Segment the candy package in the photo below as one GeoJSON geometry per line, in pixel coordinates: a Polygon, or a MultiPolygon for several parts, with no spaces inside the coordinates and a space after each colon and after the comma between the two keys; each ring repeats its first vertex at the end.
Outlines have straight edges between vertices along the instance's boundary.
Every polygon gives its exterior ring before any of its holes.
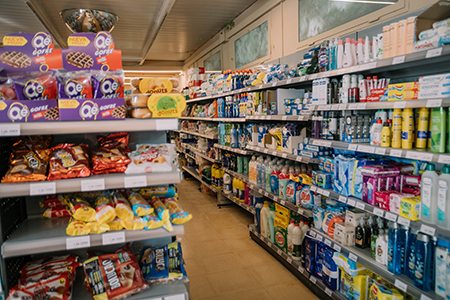
{"type": "Polygon", "coordinates": [[[59,144],[51,149],[50,164],[48,180],[54,180],[71,178],[82,177],[88,177],[91,173],[89,167],[89,162],[87,153],[86,148],[87,146],[83,144],[78,145],[70,144],[59,144]]]}
{"type": "Polygon", "coordinates": [[[72,217],[69,222],[69,223],[66,228],[66,234],[72,236],[77,236],[88,235],[91,231],[90,223],[85,222],[76,220],[72,217]]]}
{"type": "Polygon", "coordinates": [[[96,219],[98,224],[102,224],[112,222],[116,217],[116,212],[114,207],[114,203],[112,199],[112,197],[110,193],[104,193],[96,199],[95,205],[96,215],[96,219]]]}
{"type": "Polygon", "coordinates": [[[112,196],[114,201],[115,209],[117,217],[121,219],[126,221],[130,221],[134,219],[134,214],[130,204],[128,200],[124,197],[122,193],[117,192],[113,192],[112,196]]]}
{"type": "Polygon", "coordinates": [[[81,197],[76,195],[73,195],[65,199],[64,204],[68,206],[70,212],[72,217],[76,220],[84,222],[95,222],[96,220],[96,212],[94,208],[85,200],[81,197]]]}
{"type": "Polygon", "coordinates": [[[159,172],[170,172],[173,168],[173,164],[177,157],[176,155],[175,148],[173,144],[167,144],[155,145],[145,144],[143,145],[137,145],[137,150],[129,153],[129,155],[131,162],[125,172],[127,174],[146,173],[159,172]]]}
{"type": "Polygon", "coordinates": [[[13,151],[10,158],[10,167],[9,169],[1,181],[3,183],[27,182],[34,181],[43,181],[48,178],[46,175],[49,157],[48,156],[49,151],[45,150],[19,150],[13,151]]]}
{"type": "Polygon", "coordinates": [[[70,264],[73,263],[78,262],[79,257],[76,255],[70,254],[68,255],[59,256],[53,257],[46,257],[33,260],[32,260],[28,262],[21,268],[20,273],[23,274],[27,273],[34,270],[41,268],[49,268],[53,266],[60,265],[70,264]]]}
{"type": "Polygon", "coordinates": [[[172,198],[162,198],[161,200],[164,205],[168,208],[170,216],[171,222],[174,224],[183,224],[187,222],[192,219],[192,215],[185,212],[176,200],[172,198]]]}
{"type": "Polygon", "coordinates": [[[101,99],[124,98],[124,76],[122,70],[117,70],[115,71],[105,71],[107,72],[99,71],[93,71],[92,79],[93,97],[97,99],[101,99]]]}
{"type": "Polygon", "coordinates": [[[83,71],[76,71],[74,72],[60,72],[57,74],[58,88],[58,93],[59,99],[92,99],[93,97],[91,81],[91,75],[83,71]]]}
{"type": "Polygon", "coordinates": [[[100,147],[96,149],[91,152],[92,169],[92,173],[96,174],[109,173],[122,173],[126,171],[127,166],[131,161],[127,155],[129,151],[128,144],[128,133],[123,132],[111,134],[106,137],[100,136],[98,140],[100,147]]]}
{"type": "Polygon", "coordinates": [[[134,192],[130,194],[128,199],[132,207],[133,211],[135,215],[140,217],[148,215],[152,213],[153,212],[153,208],[147,202],[139,193],[135,192],[134,192]]]}
{"type": "Polygon", "coordinates": [[[72,291],[71,281],[69,278],[70,274],[66,272],[67,273],[61,273],[44,280],[40,280],[37,282],[33,282],[25,286],[15,285],[10,291],[8,299],[11,300],[43,299],[60,300],[70,300],[72,291]]]}
{"type": "Polygon", "coordinates": [[[51,72],[44,74],[37,72],[32,72],[24,76],[13,76],[14,89],[18,100],[44,100],[57,99],[57,85],[56,80],[53,73],[51,72]]]}
{"type": "Polygon", "coordinates": [[[57,206],[49,208],[46,209],[43,215],[45,217],[51,219],[51,218],[68,217],[70,216],[70,214],[66,207],[61,205],[59,206],[57,206]]]}

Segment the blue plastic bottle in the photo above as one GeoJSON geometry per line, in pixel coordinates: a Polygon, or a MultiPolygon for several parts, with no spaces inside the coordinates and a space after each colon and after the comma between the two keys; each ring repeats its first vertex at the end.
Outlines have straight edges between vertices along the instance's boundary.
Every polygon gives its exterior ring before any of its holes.
{"type": "Polygon", "coordinates": [[[231,137],[230,135],[231,141],[231,148],[238,148],[238,138],[237,131],[235,127],[235,125],[234,124],[231,130],[231,137]]]}
{"type": "Polygon", "coordinates": [[[416,251],[415,268],[415,272],[414,285],[424,291],[429,291],[433,288],[432,283],[433,274],[431,274],[433,269],[434,260],[433,249],[433,244],[428,235],[418,233],[416,243],[416,251]]]}
{"type": "Polygon", "coordinates": [[[220,118],[224,118],[225,116],[225,101],[223,97],[219,97],[217,102],[218,106],[218,117],[220,118]]]}
{"type": "Polygon", "coordinates": [[[406,252],[407,248],[408,240],[410,236],[409,228],[405,226],[401,225],[399,232],[400,234],[400,241],[402,242],[397,244],[400,246],[400,270],[399,270],[401,274],[405,274],[405,270],[406,252]]]}
{"type": "Polygon", "coordinates": [[[258,233],[260,233],[261,232],[260,227],[260,217],[261,209],[263,208],[263,204],[260,202],[259,202],[255,204],[255,228],[258,233]]]}
{"type": "Polygon", "coordinates": [[[398,224],[396,223],[391,223],[390,227],[388,231],[388,242],[387,265],[387,270],[395,274],[401,274],[401,253],[400,249],[401,245],[401,239],[398,224]]]}
{"type": "Polygon", "coordinates": [[[417,235],[418,230],[411,230],[407,232],[407,238],[405,244],[406,245],[405,250],[405,255],[406,259],[404,260],[403,273],[411,279],[415,279],[414,269],[415,271],[415,247],[417,235]]]}

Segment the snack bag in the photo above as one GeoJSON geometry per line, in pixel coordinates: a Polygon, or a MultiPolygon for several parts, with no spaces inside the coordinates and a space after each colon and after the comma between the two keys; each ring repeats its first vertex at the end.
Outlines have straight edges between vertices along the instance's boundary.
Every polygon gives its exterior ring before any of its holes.
{"type": "Polygon", "coordinates": [[[143,145],[137,145],[137,150],[132,152],[128,154],[131,160],[131,162],[125,172],[127,174],[145,173],[160,172],[168,172],[172,171],[172,164],[177,158],[175,150],[174,145],[170,144],[154,145],[145,144],[143,145]]]}
{"type": "Polygon", "coordinates": [[[140,217],[148,215],[152,213],[153,209],[138,192],[134,192],[130,194],[128,199],[132,207],[133,211],[135,215],[140,217]]]}
{"type": "Polygon", "coordinates": [[[59,96],[59,99],[93,99],[91,80],[91,75],[83,71],[76,71],[74,72],[66,72],[68,73],[59,72],[57,76],[59,96]]]}
{"type": "Polygon", "coordinates": [[[69,211],[74,219],[79,221],[86,222],[95,222],[96,220],[96,213],[95,209],[91,207],[89,203],[79,196],[74,195],[66,199],[64,204],[68,206],[69,210],[69,211]]]}
{"type": "Polygon", "coordinates": [[[97,223],[102,224],[112,222],[116,217],[116,212],[114,208],[114,203],[112,199],[111,194],[107,193],[105,193],[96,199],[95,205],[96,213],[96,217],[97,223]]]}
{"type": "Polygon", "coordinates": [[[173,198],[177,196],[176,190],[175,190],[174,186],[163,186],[161,187],[152,187],[140,188],[139,193],[146,199],[151,199],[154,197],[166,197],[173,198]]]}
{"type": "Polygon", "coordinates": [[[177,225],[186,223],[187,222],[192,219],[192,215],[185,212],[176,200],[172,198],[162,198],[161,200],[163,204],[167,207],[169,211],[170,217],[172,223],[177,225]]]}
{"type": "Polygon", "coordinates": [[[63,195],[59,194],[57,195],[48,195],[44,196],[41,198],[39,203],[42,208],[50,208],[59,206],[63,206],[63,202],[65,198],[63,195]]]}
{"type": "Polygon", "coordinates": [[[169,220],[170,220],[169,210],[166,207],[162,202],[159,197],[153,197],[151,201],[150,202],[153,207],[154,208],[159,219],[164,221],[169,220]]]}
{"type": "Polygon", "coordinates": [[[108,71],[104,72],[100,71],[93,71],[92,81],[93,95],[95,99],[100,99],[124,98],[124,85],[123,76],[124,78],[123,70],[117,70],[115,71],[108,71]]]}
{"type": "Polygon", "coordinates": [[[51,277],[45,280],[40,280],[37,282],[32,282],[25,286],[21,286],[17,285],[11,289],[8,299],[11,300],[41,299],[62,300],[70,300],[72,287],[71,286],[70,274],[66,272],[56,275],[51,277]]]}
{"type": "Polygon", "coordinates": [[[52,257],[46,257],[33,260],[32,260],[28,262],[21,268],[20,273],[23,274],[42,268],[49,268],[53,266],[59,265],[63,265],[65,264],[78,262],[79,257],[78,256],[73,254],[69,254],[69,255],[58,256],[52,257]]]}
{"type": "Polygon", "coordinates": [[[78,145],[70,144],[59,144],[51,149],[50,164],[48,180],[54,180],[71,178],[82,177],[88,177],[91,173],[89,167],[88,155],[85,149],[87,146],[83,144],[78,145]]]}
{"type": "Polygon", "coordinates": [[[144,279],[140,270],[139,265],[128,243],[113,254],[106,254],[92,257],[83,263],[83,266],[86,277],[88,287],[92,294],[94,300],[112,300],[125,298],[142,290],[148,287],[144,279]]]}
{"type": "Polygon", "coordinates": [[[129,221],[121,220],[121,223],[123,227],[127,230],[141,230],[145,228],[145,221],[144,219],[139,217],[135,217],[133,220],[129,221]]]}
{"type": "Polygon", "coordinates": [[[70,216],[70,214],[66,207],[61,205],[59,206],[57,206],[49,208],[46,209],[43,215],[45,217],[51,219],[51,218],[68,217],[70,216]]]}
{"type": "Polygon", "coordinates": [[[52,72],[44,74],[40,72],[31,72],[25,76],[21,76],[13,77],[14,89],[18,100],[44,100],[57,99],[57,85],[56,80],[52,72]]]}
{"type": "Polygon", "coordinates": [[[34,181],[43,181],[47,178],[46,174],[49,156],[48,158],[48,150],[14,150],[14,148],[10,158],[10,167],[1,181],[3,183],[27,182],[34,181]]]}
{"type": "Polygon", "coordinates": [[[109,225],[107,223],[91,222],[87,224],[90,228],[90,234],[100,234],[109,231],[110,229],[109,225]]]}
{"type": "Polygon", "coordinates": [[[116,218],[115,220],[109,223],[108,222],[109,230],[112,231],[118,231],[123,229],[124,227],[120,218],[116,218]]]}
{"type": "Polygon", "coordinates": [[[11,84],[0,84],[0,100],[17,100],[17,97],[14,88],[11,84]]]}
{"type": "Polygon", "coordinates": [[[75,277],[75,270],[79,265],[78,261],[74,263],[68,263],[60,265],[57,265],[49,267],[44,267],[22,274],[19,280],[19,285],[22,287],[30,286],[30,285],[44,280],[48,280],[57,276],[61,273],[67,273],[69,274],[68,278],[71,283],[75,277]]]}
{"type": "Polygon", "coordinates": [[[134,214],[129,202],[128,201],[121,193],[117,192],[113,192],[112,196],[114,201],[115,209],[117,217],[121,219],[126,221],[130,221],[134,219],[134,214]]]}
{"type": "Polygon", "coordinates": [[[84,221],[79,221],[73,218],[71,218],[68,225],[66,229],[66,234],[72,236],[77,236],[88,235],[90,232],[91,228],[90,223],[82,222],[84,221]]]}
{"type": "Polygon", "coordinates": [[[142,218],[144,221],[145,229],[148,229],[146,230],[161,228],[165,223],[166,222],[162,220],[157,217],[154,212],[149,215],[142,218]]]}

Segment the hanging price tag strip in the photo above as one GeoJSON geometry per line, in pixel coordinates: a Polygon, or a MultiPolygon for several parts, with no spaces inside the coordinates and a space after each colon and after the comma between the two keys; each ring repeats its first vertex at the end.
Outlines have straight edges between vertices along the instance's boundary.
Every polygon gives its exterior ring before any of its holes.
{"type": "Polygon", "coordinates": [[[349,259],[353,260],[353,261],[357,262],[358,257],[353,253],[350,252],[349,255],[349,259]]]}
{"type": "Polygon", "coordinates": [[[397,279],[396,278],[394,285],[400,290],[404,292],[408,291],[407,290],[407,285],[403,282],[397,279]]]}
{"type": "Polygon", "coordinates": [[[427,234],[431,236],[434,236],[435,234],[435,228],[433,228],[429,226],[422,224],[420,230],[422,232],[427,234]]]}
{"type": "Polygon", "coordinates": [[[397,215],[387,212],[386,213],[385,218],[390,221],[395,222],[397,222],[397,215]]]}

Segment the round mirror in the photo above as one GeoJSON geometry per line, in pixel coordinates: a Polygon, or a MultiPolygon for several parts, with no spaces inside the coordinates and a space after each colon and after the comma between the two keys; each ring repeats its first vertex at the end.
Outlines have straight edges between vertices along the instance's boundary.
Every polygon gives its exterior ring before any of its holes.
{"type": "Polygon", "coordinates": [[[96,33],[100,31],[106,31],[111,32],[119,18],[118,16],[112,13],[107,12],[99,10],[81,9],[67,9],[60,12],[60,15],[68,28],[74,33],[85,32],[91,32],[96,33]]]}

